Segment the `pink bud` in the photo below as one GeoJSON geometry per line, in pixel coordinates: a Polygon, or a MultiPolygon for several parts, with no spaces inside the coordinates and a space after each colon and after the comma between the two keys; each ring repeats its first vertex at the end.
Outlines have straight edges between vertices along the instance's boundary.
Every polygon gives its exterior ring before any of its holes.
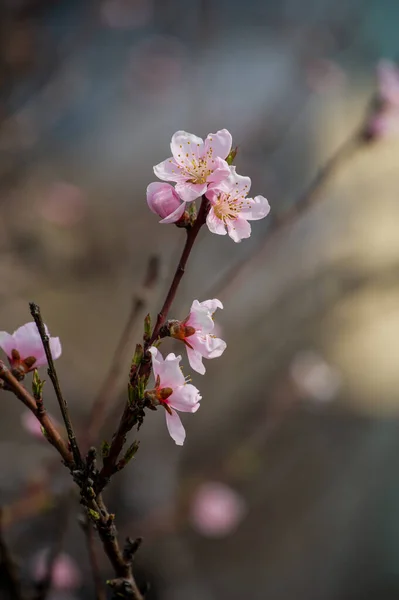
{"type": "Polygon", "coordinates": [[[150,210],[162,218],[161,223],[172,223],[178,221],[183,215],[185,208],[185,203],[181,202],[180,198],[174,188],[169,183],[153,182],[147,188],[147,202],[150,210]]]}
{"type": "Polygon", "coordinates": [[[234,531],[241,521],[246,511],[246,507],[243,498],[236,493],[232,488],[220,482],[208,482],[199,486],[193,500],[190,517],[193,525],[200,533],[208,537],[223,537],[234,531]]]}
{"type": "MultiPolygon", "coordinates": [[[[75,561],[66,553],[60,553],[56,558],[53,565],[52,584],[53,587],[58,590],[70,590],[78,588],[81,584],[82,580],[81,573],[75,561]]],[[[40,581],[46,576],[49,556],[49,549],[44,549],[34,556],[32,568],[34,577],[36,581],[40,581]]]]}

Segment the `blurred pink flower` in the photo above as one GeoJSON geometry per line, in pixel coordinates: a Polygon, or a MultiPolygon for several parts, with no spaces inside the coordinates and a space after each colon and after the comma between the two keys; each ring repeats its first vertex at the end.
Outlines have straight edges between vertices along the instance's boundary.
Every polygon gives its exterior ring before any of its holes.
{"type": "Polygon", "coordinates": [[[132,29],[146,26],[151,19],[153,14],[153,7],[152,0],[104,0],[101,6],[101,15],[103,22],[111,28],[126,29],[132,29]]]}
{"type": "MultiPolygon", "coordinates": [[[[12,366],[16,367],[23,363],[28,359],[35,359],[27,361],[26,370],[32,370],[47,364],[47,360],[41,339],[35,323],[30,322],[18,328],[12,335],[0,330],[0,346],[7,355],[12,366]]],[[[53,359],[59,358],[62,352],[60,338],[50,337],[50,348],[52,353],[53,359]]],[[[45,326],[47,334],[49,335],[47,326],[45,326]]]]}
{"type": "Polygon", "coordinates": [[[176,191],[184,201],[192,201],[204,194],[208,188],[208,184],[219,182],[228,177],[230,172],[228,164],[225,160],[231,150],[232,142],[232,136],[227,130],[223,129],[214,134],[209,134],[204,142],[201,138],[184,131],[177,131],[172,138],[171,145],[172,157],[155,166],[153,171],[157,177],[163,180],[176,182],[176,191]]]}
{"type": "Polygon", "coordinates": [[[198,389],[191,384],[187,383],[180,367],[181,356],[176,356],[172,352],[164,359],[161,353],[153,346],[148,350],[152,355],[152,362],[154,374],[156,378],[156,387],[154,392],[159,403],[163,405],[166,410],[166,420],[169,433],[177,445],[183,445],[186,435],[185,430],[176,411],[195,413],[200,406],[201,397],[198,389]]]}
{"type": "Polygon", "coordinates": [[[171,329],[171,336],[181,340],[185,342],[189,362],[191,366],[197,373],[204,374],[206,370],[201,359],[205,358],[210,359],[220,357],[226,348],[226,342],[218,338],[213,334],[215,325],[213,315],[218,308],[224,309],[222,303],[217,299],[212,299],[200,303],[198,300],[194,300],[191,307],[189,316],[175,327],[171,329]]]}
{"type": "MultiPolygon", "coordinates": [[[[67,553],[60,553],[56,558],[53,566],[52,581],[52,586],[57,590],[63,591],[76,589],[81,585],[82,581],[81,572],[76,563],[67,553]]],[[[33,575],[36,581],[40,581],[46,576],[49,554],[49,549],[47,548],[34,555],[32,566],[33,575]]]]}
{"type": "Polygon", "coordinates": [[[395,63],[386,59],[379,60],[377,67],[377,85],[380,99],[391,106],[399,109],[399,69],[395,63]]]}
{"type": "MultiPolygon", "coordinates": [[[[21,423],[24,430],[34,437],[40,440],[45,440],[44,436],[42,432],[41,425],[40,423],[33,413],[29,410],[25,410],[21,416],[21,423]]],[[[57,422],[55,418],[50,415],[52,421],[58,429],[59,424],[57,422]]]]}
{"type": "Polygon", "coordinates": [[[384,59],[379,62],[377,66],[377,83],[378,93],[376,105],[370,116],[367,128],[366,134],[370,139],[385,137],[391,135],[395,136],[399,134],[399,68],[392,61],[384,59]]]}
{"type": "Polygon", "coordinates": [[[191,523],[198,532],[207,537],[223,537],[233,532],[238,526],[244,517],[246,512],[246,506],[242,497],[230,487],[220,482],[213,482],[209,481],[199,486],[195,494],[191,505],[190,514],[191,523]]]}
{"type": "Polygon", "coordinates": [[[56,225],[63,227],[70,227],[76,224],[85,216],[87,208],[86,199],[81,189],[75,185],[65,182],[55,182],[41,200],[38,206],[39,211],[44,219],[56,225]]]}
{"type": "Polygon", "coordinates": [[[296,355],[290,366],[290,374],[301,395],[307,396],[309,399],[322,402],[332,401],[339,391],[342,383],[341,375],[338,370],[330,365],[318,354],[312,351],[302,351],[296,355]]]}
{"type": "Polygon", "coordinates": [[[228,234],[235,242],[239,242],[243,239],[250,237],[251,233],[251,227],[248,221],[261,219],[267,216],[270,211],[270,206],[267,200],[262,196],[257,196],[254,198],[246,198],[251,186],[251,181],[249,177],[240,176],[236,172],[236,168],[231,166],[229,177],[217,183],[211,183],[208,188],[206,196],[210,201],[211,207],[207,217],[207,224],[210,231],[217,234],[222,235],[228,234]]]}
{"type": "Polygon", "coordinates": [[[182,202],[181,201],[173,186],[167,183],[153,182],[147,186],[147,202],[149,207],[152,212],[159,215],[162,219],[159,223],[173,223],[178,221],[184,214],[186,203],[182,202]]]}

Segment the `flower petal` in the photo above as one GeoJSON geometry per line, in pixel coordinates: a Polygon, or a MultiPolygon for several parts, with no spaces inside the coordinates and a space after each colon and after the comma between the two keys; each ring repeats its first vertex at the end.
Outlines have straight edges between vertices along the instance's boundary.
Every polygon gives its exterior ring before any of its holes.
{"type": "Polygon", "coordinates": [[[183,202],[179,207],[175,209],[172,213],[160,221],[160,223],[164,224],[168,224],[176,222],[183,216],[186,206],[186,202],[183,202]]]}
{"type": "Polygon", "coordinates": [[[207,161],[208,168],[213,169],[209,176],[208,174],[207,181],[210,183],[216,183],[221,182],[228,178],[230,174],[230,168],[227,162],[219,157],[213,160],[207,161]]]}
{"type": "Polygon", "coordinates": [[[187,319],[186,324],[204,333],[209,333],[213,330],[214,324],[210,310],[205,306],[201,305],[198,300],[194,300],[191,307],[190,312],[189,318],[187,319]]]}
{"type": "Polygon", "coordinates": [[[174,158],[177,163],[185,167],[189,164],[190,166],[192,158],[197,161],[204,155],[204,144],[203,139],[190,133],[183,131],[177,131],[172,137],[171,143],[170,147],[174,158]]]}
{"type": "Polygon", "coordinates": [[[226,348],[227,345],[225,341],[219,338],[217,338],[211,335],[201,335],[195,334],[190,338],[190,342],[194,350],[203,356],[203,357],[208,359],[217,358],[221,356],[226,348]]]}
{"type": "Polygon", "coordinates": [[[206,308],[211,312],[209,313],[214,314],[216,312],[217,308],[223,309],[223,305],[221,301],[217,299],[210,299],[200,303],[201,306],[206,308]]]}
{"type": "Polygon", "coordinates": [[[173,394],[168,398],[168,402],[171,407],[176,410],[183,412],[189,412],[193,413],[197,411],[200,406],[201,395],[198,389],[194,385],[190,384],[185,384],[174,389],[173,394]]]}
{"type": "Polygon", "coordinates": [[[1,332],[0,333],[0,346],[7,356],[10,357],[13,349],[16,349],[16,347],[14,339],[12,335],[4,331],[3,331],[1,332]]]}
{"type": "Polygon", "coordinates": [[[169,353],[162,364],[158,369],[158,373],[160,378],[161,383],[161,387],[170,387],[173,389],[177,387],[185,384],[185,378],[180,367],[181,356],[177,356],[173,353],[169,353]]]}
{"type": "Polygon", "coordinates": [[[153,167],[153,170],[155,174],[159,179],[167,181],[177,182],[186,179],[180,172],[181,168],[175,161],[172,157],[171,157],[158,164],[153,167]]]}
{"type": "Polygon", "coordinates": [[[227,227],[229,235],[234,242],[240,242],[242,239],[249,238],[251,234],[251,227],[249,223],[245,220],[240,218],[233,220],[227,220],[227,227]]]}
{"type": "Polygon", "coordinates": [[[240,218],[247,220],[257,220],[261,219],[265,217],[269,214],[270,210],[270,206],[268,201],[264,197],[259,195],[254,198],[246,198],[245,204],[243,208],[240,212],[240,218]]]}
{"type": "Polygon", "coordinates": [[[50,339],[50,348],[52,356],[54,360],[60,357],[62,350],[60,339],[59,337],[53,337],[51,338],[50,339]]]}
{"type": "Polygon", "coordinates": [[[206,223],[208,227],[211,232],[220,235],[226,235],[226,229],[223,221],[217,217],[214,210],[212,206],[207,216],[206,223]]]}
{"type": "Polygon", "coordinates": [[[183,445],[186,437],[186,433],[179,416],[175,410],[171,409],[172,414],[170,414],[165,410],[167,427],[170,435],[177,445],[183,445]]]}
{"type": "Polygon", "coordinates": [[[202,359],[202,355],[198,352],[196,350],[192,349],[187,346],[186,348],[187,350],[187,354],[189,362],[190,365],[192,369],[202,375],[205,374],[206,370],[204,365],[203,364],[202,359]]]}
{"type": "Polygon", "coordinates": [[[223,129],[213,134],[211,132],[207,137],[205,141],[205,152],[211,152],[213,158],[218,157],[225,159],[230,152],[232,145],[232,137],[230,133],[227,129],[223,129]]]}
{"type": "Polygon", "coordinates": [[[195,184],[185,181],[179,181],[175,187],[176,191],[184,202],[190,202],[196,199],[205,194],[207,188],[207,184],[195,184]]]}
{"type": "MultiPolygon", "coordinates": [[[[18,328],[13,334],[16,349],[18,350],[22,359],[32,356],[36,357],[36,362],[35,366],[41,366],[48,363],[47,361],[40,335],[34,322],[30,322],[18,328]]],[[[48,335],[48,331],[46,327],[46,331],[48,335]]]]}

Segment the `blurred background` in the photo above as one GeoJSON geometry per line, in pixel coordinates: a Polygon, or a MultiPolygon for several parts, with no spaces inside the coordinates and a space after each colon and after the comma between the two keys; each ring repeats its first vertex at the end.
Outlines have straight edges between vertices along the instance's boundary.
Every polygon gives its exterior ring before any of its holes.
{"type": "MultiPolygon", "coordinates": [[[[358,146],[339,166],[318,195],[320,200],[269,241],[270,219],[253,223],[253,236],[239,244],[202,230],[171,316],[185,318],[193,299],[221,298],[225,308],[216,314],[221,336],[229,344],[222,358],[207,363],[207,377],[192,375],[203,396],[200,412],[183,419],[188,433],[184,448],[177,447],[167,434],[163,410],[149,415],[140,433],[141,449],[132,465],[115,478],[106,496],[122,536],[146,538],[135,563],[139,583],[150,582],[149,600],[338,600],[394,599],[399,595],[399,235],[399,141],[392,135],[358,146]]],[[[67,0],[2,0],[0,12],[0,278],[1,328],[10,332],[30,320],[28,300],[38,302],[52,334],[61,337],[64,353],[56,365],[76,423],[83,423],[101,386],[135,294],[140,290],[149,255],[160,255],[161,275],[147,307],[155,318],[183,244],[185,232],[172,226],[161,226],[146,205],[145,188],[154,178],[152,166],[168,157],[170,136],[179,128],[203,136],[226,127],[238,146],[237,171],[252,177],[252,192],[266,196],[276,217],[293,207],[325,161],[357,130],[376,88],[375,66],[381,58],[398,59],[399,2],[387,0],[245,0],[67,0]]],[[[6,537],[19,556],[26,581],[37,568],[37,557],[53,544],[61,521],[60,501],[71,483],[60,464],[46,477],[53,450],[27,432],[23,407],[13,396],[3,393],[0,427],[0,500],[8,515],[6,537]]],[[[50,600],[94,598],[84,539],[73,512],[64,543],[65,558],[50,600]]],[[[111,435],[118,421],[114,408],[126,398],[124,377],[100,440],[111,435]]],[[[44,398],[50,412],[59,414],[49,384],[44,398]]],[[[99,552],[104,580],[113,574],[99,552]]],[[[132,349],[123,359],[127,374],[132,349]]],[[[169,340],[162,349],[177,350],[169,340]]]]}

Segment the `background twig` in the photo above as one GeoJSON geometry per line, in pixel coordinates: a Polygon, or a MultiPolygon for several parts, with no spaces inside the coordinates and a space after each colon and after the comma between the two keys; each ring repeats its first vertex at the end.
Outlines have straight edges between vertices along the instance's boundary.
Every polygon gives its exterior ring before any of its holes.
{"type": "Polygon", "coordinates": [[[52,382],[54,389],[60,408],[67,432],[68,438],[70,444],[76,467],[81,468],[83,464],[80,452],[77,443],[72,423],[69,415],[69,411],[67,403],[62,394],[56,370],[54,364],[50,347],[50,340],[45,328],[44,322],[42,318],[39,306],[32,302],[29,303],[31,314],[35,322],[39,332],[43,345],[48,363],[48,374],[52,382]]]}

